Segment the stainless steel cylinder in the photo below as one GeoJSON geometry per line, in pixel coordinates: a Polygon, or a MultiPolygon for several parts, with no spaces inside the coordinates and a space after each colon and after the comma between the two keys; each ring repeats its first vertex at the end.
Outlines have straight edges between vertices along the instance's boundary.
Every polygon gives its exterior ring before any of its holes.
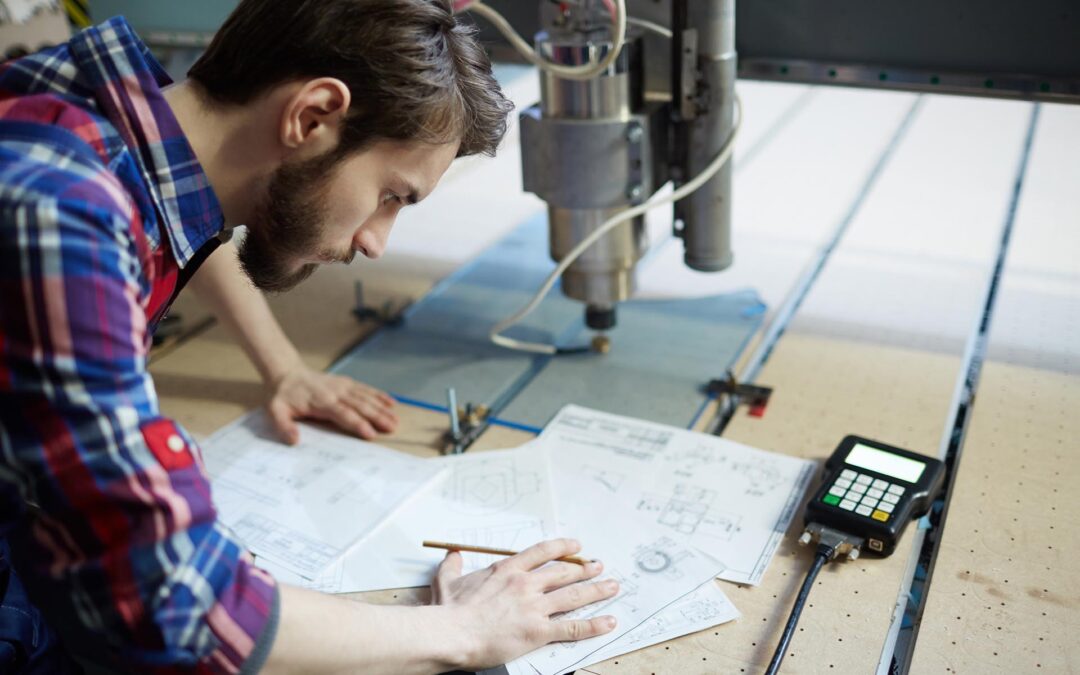
{"type": "MultiPolygon", "coordinates": [[[[541,74],[541,108],[544,118],[602,122],[625,121],[643,108],[643,72],[638,41],[630,41],[606,73],[587,81],[566,80],[546,73],[541,74]]],[[[605,235],[572,264],[564,274],[561,287],[567,296],[584,302],[595,310],[611,310],[617,302],[628,299],[635,288],[634,266],[644,253],[646,242],[643,218],[639,217],[605,235]]],[[[624,197],[592,208],[572,208],[567,204],[549,202],[550,253],[553,259],[559,260],[611,216],[647,198],[647,186],[627,184],[624,197]]],[[[552,35],[541,33],[536,44],[544,58],[553,62],[570,65],[584,64],[604,58],[613,45],[605,38],[599,41],[581,34],[552,35]]],[[[626,143],[635,142],[631,126],[626,143]]],[[[603,182],[604,175],[596,175],[597,183],[603,182]]],[[[565,148],[566,153],[573,153],[574,148],[565,148]]]]}
{"type": "MultiPolygon", "coordinates": [[[[707,167],[729,138],[734,122],[734,87],[736,78],[735,21],[734,0],[714,0],[688,3],[688,25],[697,29],[698,67],[701,75],[700,104],[697,116],[688,122],[688,148],[684,179],[688,181],[707,167]]],[[[731,202],[733,161],[729,159],[720,172],[694,193],[678,204],[675,216],[683,222],[682,237],[684,241],[685,263],[691,268],[703,271],[721,271],[734,261],[731,246],[731,202]]]]}

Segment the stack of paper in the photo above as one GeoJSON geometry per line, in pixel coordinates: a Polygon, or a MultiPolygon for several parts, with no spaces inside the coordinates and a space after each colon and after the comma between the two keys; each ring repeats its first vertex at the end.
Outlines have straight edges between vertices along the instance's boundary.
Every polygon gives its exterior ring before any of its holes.
{"type": "MultiPolygon", "coordinates": [[[[267,565],[266,569],[285,581],[332,593],[345,593],[429,585],[445,551],[420,547],[421,541],[428,539],[498,548],[519,550],[557,534],[547,453],[525,446],[519,449],[433,458],[426,462],[446,469],[427,488],[367,538],[354,547],[343,559],[311,581],[283,575],[277,566],[267,565]]],[[[495,556],[470,553],[464,555],[464,574],[494,563],[495,556]]]]}
{"type": "MultiPolygon", "coordinates": [[[[572,536],[584,542],[583,555],[604,561],[604,578],[618,579],[621,590],[615,598],[571,612],[565,619],[613,614],[619,622],[614,632],[590,640],[545,646],[506,665],[510,675],[556,675],[738,618],[738,614],[713,579],[759,584],[814,472],[811,462],[765,452],[712,436],[567,405],[535,441],[514,449],[424,460],[305,425],[300,447],[277,445],[263,416],[253,415],[221,431],[205,444],[204,453],[222,518],[258,556],[258,563],[283,581],[335,593],[428,585],[445,552],[420,547],[423,539],[519,550],[553,536],[572,536]]],[[[465,553],[465,573],[490,565],[492,556],[465,553]]]]}
{"type": "Polygon", "coordinates": [[[549,450],[563,533],[587,541],[596,528],[589,523],[596,513],[632,513],[636,523],[657,525],[673,539],[707,553],[723,564],[722,580],[758,585],[797,508],[816,467],[811,461],[758,450],[726,439],[570,405],[564,408],[547,426],[537,442],[549,450]]]}
{"type": "Polygon", "coordinates": [[[569,405],[552,420],[532,446],[549,452],[561,533],[584,541],[588,555],[602,558],[608,570],[634,573],[612,606],[586,610],[588,616],[614,612],[620,624],[614,633],[568,647],[546,647],[506,665],[510,675],[555,675],[735,619],[739,614],[712,581],[693,583],[695,571],[711,565],[713,576],[741,583],[758,584],[794,514],[815,469],[812,462],[757,450],[725,439],[569,405]],[[629,613],[613,611],[621,601],[639,605],[643,611],[629,613]],[[664,577],[673,568],[688,578],[676,581],[664,577]]]}

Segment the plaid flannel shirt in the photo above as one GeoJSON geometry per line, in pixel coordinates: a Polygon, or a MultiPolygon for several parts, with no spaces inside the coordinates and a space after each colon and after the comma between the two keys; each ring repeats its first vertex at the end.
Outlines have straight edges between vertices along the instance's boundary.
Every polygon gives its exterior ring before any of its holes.
{"type": "Polygon", "coordinates": [[[146,362],[152,331],[183,282],[214,247],[224,222],[218,201],[161,90],[169,79],[123,18],[81,32],[68,43],[0,66],[0,535],[9,539],[18,571],[34,599],[72,652],[113,667],[141,672],[254,672],[260,668],[277,632],[278,594],[273,578],[253,566],[251,557],[218,521],[200,452],[188,434],[161,414],[146,362]]]}

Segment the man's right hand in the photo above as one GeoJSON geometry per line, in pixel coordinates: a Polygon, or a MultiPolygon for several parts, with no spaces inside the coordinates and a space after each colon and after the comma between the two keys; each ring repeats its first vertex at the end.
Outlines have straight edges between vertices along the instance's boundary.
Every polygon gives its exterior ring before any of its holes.
{"type": "Polygon", "coordinates": [[[468,646],[465,667],[478,669],[499,665],[551,642],[583,640],[610,632],[617,625],[614,616],[601,616],[586,620],[557,619],[553,617],[614,596],[619,592],[618,583],[613,580],[590,583],[581,583],[599,575],[603,568],[599,561],[583,565],[555,561],[559,558],[576,554],[582,548],[576,540],[558,539],[539,543],[514,556],[499,561],[487,568],[462,576],[462,559],[460,553],[450,552],[438,569],[432,588],[432,603],[452,611],[456,616],[456,624],[464,630],[468,646]]]}
{"type": "Polygon", "coordinates": [[[424,606],[377,605],[351,601],[287,585],[280,585],[280,620],[269,657],[263,670],[267,675],[363,673],[367,675],[429,675],[457,669],[477,669],[500,665],[551,642],[581,640],[610,632],[615,626],[614,617],[602,616],[587,620],[558,619],[559,615],[613,596],[619,591],[615,581],[588,582],[603,571],[599,562],[585,566],[552,561],[578,552],[581,546],[574,540],[561,539],[543,542],[480,571],[461,576],[462,555],[450,552],[438,570],[433,585],[433,604],[424,606]]]}

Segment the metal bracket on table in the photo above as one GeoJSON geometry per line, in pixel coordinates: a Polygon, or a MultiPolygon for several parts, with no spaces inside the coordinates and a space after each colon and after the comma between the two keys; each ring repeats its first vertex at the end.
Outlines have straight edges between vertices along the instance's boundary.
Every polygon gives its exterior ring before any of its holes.
{"type": "Polygon", "coordinates": [[[355,281],[355,304],[351,312],[359,321],[374,321],[380,325],[395,326],[401,325],[404,321],[404,313],[412,305],[411,300],[403,303],[398,303],[388,300],[380,307],[369,306],[364,303],[362,282],[355,281]]]}
{"type": "Polygon", "coordinates": [[[487,406],[468,403],[462,408],[458,408],[455,388],[448,388],[447,393],[447,406],[450,424],[449,429],[443,434],[443,454],[461,454],[489,427],[491,411],[487,406]]]}
{"type": "Polygon", "coordinates": [[[733,373],[729,370],[724,378],[711,380],[707,386],[707,392],[714,396],[727,395],[735,405],[744,404],[749,405],[749,415],[756,417],[763,417],[767,405],[771,396],[773,389],[768,387],[737,382],[733,373]]]}

